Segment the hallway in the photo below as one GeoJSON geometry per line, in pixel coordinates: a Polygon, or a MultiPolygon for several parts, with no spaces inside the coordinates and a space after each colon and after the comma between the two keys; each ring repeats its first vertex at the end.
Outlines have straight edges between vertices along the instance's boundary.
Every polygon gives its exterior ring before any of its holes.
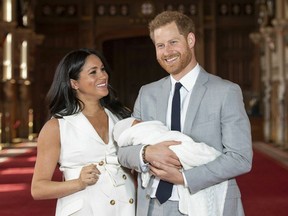
{"type": "MultiPolygon", "coordinates": [[[[286,216],[288,208],[288,187],[287,183],[288,175],[288,153],[277,149],[271,145],[259,142],[254,142],[254,159],[253,168],[250,173],[237,178],[242,194],[243,202],[246,213],[246,216],[286,216]]],[[[30,185],[33,172],[33,168],[36,157],[36,143],[26,143],[14,144],[13,147],[5,148],[0,151],[0,216],[26,216],[30,215],[53,216],[56,200],[34,201],[30,194],[30,185]]],[[[59,172],[55,172],[55,179],[61,179],[59,172]]]]}

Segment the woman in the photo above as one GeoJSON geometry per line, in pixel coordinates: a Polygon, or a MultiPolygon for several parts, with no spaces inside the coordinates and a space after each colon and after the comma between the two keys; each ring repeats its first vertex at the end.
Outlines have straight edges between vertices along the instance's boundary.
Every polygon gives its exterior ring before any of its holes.
{"type": "Polygon", "coordinates": [[[135,187],[131,175],[119,165],[116,154],[117,150],[112,134],[114,124],[121,119],[130,116],[131,112],[118,101],[108,81],[109,68],[103,57],[99,52],[89,49],[80,49],[68,53],[61,61],[57,67],[53,82],[47,96],[51,118],[43,127],[38,137],[37,156],[31,189],[32,197],[37,200],[57,198],[56,216],[75,215],[88,216],[99,215],[119,215],[124,216],[135,215],[135,187]],[[65,180],[61,182],[51,180],[58,162],[65,180]]]}

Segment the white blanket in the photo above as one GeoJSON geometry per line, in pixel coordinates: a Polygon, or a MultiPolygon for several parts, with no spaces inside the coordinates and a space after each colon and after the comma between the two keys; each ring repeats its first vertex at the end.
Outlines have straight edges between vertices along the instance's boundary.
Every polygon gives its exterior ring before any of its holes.
{"type": "MultiPolygon", "coordinates": [[[[142,122],[130,127],[132,122],[133,118],[129,118],[121,121],[114,126],[114,138],[117,142],[119,146],[135,145],[142,144],[155,144],[164,141],[172,140],[181,141],[181,145],[174,145],[169,147],[173,150],[179,158],[184,170],[193,168],[193,167],[205,164],[213,160],[221,154],[220,152],[204,143],[199,143],[195,142],[189,137],[177,131],[170,131],[161,121],[150,121],[142,122]]],[[[223,211],[228,181],[223,182],[202,190],[194,194],[190,194],[189,189],[177,184],[180,201],[179,199],[179,210],[181,213],[193,216],[219,216],[223,215],[223,211]]],[[[141,173],[142,182],[142,186],[146,187],[150,178],[149,172],[141,173]]]]}

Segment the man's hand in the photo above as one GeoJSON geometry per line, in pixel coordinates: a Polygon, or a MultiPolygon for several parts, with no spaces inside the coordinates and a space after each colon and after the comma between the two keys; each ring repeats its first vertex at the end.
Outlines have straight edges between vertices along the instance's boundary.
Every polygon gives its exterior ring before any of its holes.
{"type": "Polygon", "coordinates": [[[151,145],[146,148],[145,157],[146,161],[147,161],[151,164],[156,162],[159,163],[164,164],[171,167],[178,169],[179,169],[181,168],[181,164],[178,157],[177,156],[168,146],[181,144],[181,142],[177,141],[166,141],[153,145],[151,145]]]}
{"type": "Polygon", "coordinates": [[[182,173],[177,168],[169,166],[166,165],[158,162],[151,162],[153,163],[149,165],[150,171],[151,174],[163,180],[170,182],[170,183],[184,185],[184,181],[182,173]]]}

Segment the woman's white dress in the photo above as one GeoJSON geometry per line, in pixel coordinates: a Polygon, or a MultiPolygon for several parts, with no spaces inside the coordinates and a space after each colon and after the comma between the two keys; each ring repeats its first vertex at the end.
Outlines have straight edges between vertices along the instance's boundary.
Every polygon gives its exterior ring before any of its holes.
{"type": "Polygon", "coordinates": [[[83,166],[91,164],[96,164],[101,173],[99,179],[95,185],[89,186],[83,190],[68,196],[57,199],[56,216],[69,216],[67,215],[79,216],[135,216],[135,185],[129,171],[123,169],[119,164],[116,156],[117,146],[112,136],[112,132],[114,125],[119,119],[108,110],[104,109],[109,118],[109,143],[105,144],[101,138],[85,116],[81,113],[69,116],[65,116],[59,120],[61,147],[60,160],[59,158],[60,170],[63,172],[64,180],[77,179],[83,166]]]}

